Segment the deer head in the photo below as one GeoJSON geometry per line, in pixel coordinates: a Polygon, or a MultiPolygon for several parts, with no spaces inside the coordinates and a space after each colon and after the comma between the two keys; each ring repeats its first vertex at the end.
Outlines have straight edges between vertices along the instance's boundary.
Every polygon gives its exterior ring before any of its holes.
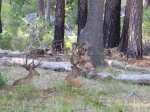
{"type": "Polygon", "coordinates": [[[23,64],[24,69],[25,67],[27,71],[28,69],[29,72],[27,76],[23,78],[21,78],[17,80],[16,79],[12,85],[13,86],[18,86],[23,84],[27,84],[31,83],[32,80],[34,76],[39,76],[40,75],[34,68],[40,65],[41,63],[40,62],[36,65],[34,65],[34,58],[33,61],[29,64],[27,64],[27,60],[28,56],[26,56],[26,62],[24,66],[23,64]]]}
{"type": "Polygon", "coordinates": [[[72,67],[73,75],[74,73],[79,75],[82,71],[84,69],[92,69],[94,68],[91,60],[89,56],[88,55],[88,51],[90,46],[91,45],[87,43],[83,43],[79,45],[80,44],[74,43],[73,46],[74,49],[73,49],[70,59],[71,64],[73,65],[72,67]]]}
{"type": "Polygon", "coordinates": [[[41,65],[41,60],[36,66],[34,63],[34,58],[33,58],[31,63],[27,64],[29,62],[27,60],[28,56],[27,54],[26,58],[26,62],[25,65],[23,65],[24,68],[30,72],[28,73],[35,76],[39,76],[40,75],[35,69],[36,67],[41,65]]]}

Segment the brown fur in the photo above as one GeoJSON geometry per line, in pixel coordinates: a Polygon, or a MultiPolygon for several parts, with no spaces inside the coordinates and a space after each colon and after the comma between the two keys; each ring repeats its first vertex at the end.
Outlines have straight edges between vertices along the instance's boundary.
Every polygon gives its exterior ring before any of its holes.
{"type": "Polygon", "coordinates": [[[82,85],[82,82],[78,79],[77,78],[75,75],[69,74],[71,75],[67,75],[65,79],[68,83],[68,85],[72,86],[73,87],[79,88],[82,87],[83,83],[82,85]]]}
{"type": "Polygon", "coordinates": [[[44,56],[49,50],[50,49],[33,49],[35,50],[30,51],[30,55],[40,56],[44,56]]]}
{"type": "Polygon", "coordinates": [[[73,50],[70,58],[70,61],[72,65],[72,74],[67,76],[66,75],[65,81],[66,79],[69,84],[70,85],[76,87],[81,87],[83,85],[81,81],[78,79],[77,78],[83,70],[83,69],[87,69],[92,70],[94,67],[90,58],[88,55],[88,50],[90,46],[91,45],[87,43],[83,43],[80,45],[77,43],[73,43],[73,47],[72,45],[73,50]]]}
{"type": "Polygon", "coordinates": [[[131,59],[127,61],[129,62],[128,63],[133,66],[140,67],[150,67],[150,62],[146,60],[139,60],[131,59]]]}
{"type": "Polygon", "coordinates": [[[106,58],[111,59],[112,59],[115,60],[113,59],[120,60],[126,60],[126,55],[125,57],[124,53],[117,51],[117,47],[112,48],[106,49],[105,48],[104,52],[106,56],[106,58]]]}
{"type": "Polygon", "coordinates": [[[32,81],[34,76],[39,76],[40,75],[35,69],[31,68],[29,70],[29,75],[28,73],[27,77],[18,79],[19,80],[13,81],[15,82],[11,85],[14,86],[18,86],[31,83],[31,81],[32,81]]]}
{"type": "Polygon", "coordinates": [[[25,69],[29,71],[29,72],[27,76],[28,77],[18,79],[17,81],[16,79],[12,85],[13,86],[18,86],[31,83],[31,81],[32,81],[34,76],[39,76],[40,75],[34,68],[40,65],[41,63],[40,62],[36,65],[34,65],[34,58],[33,61],[29,64],[27,66],[27,61],[28,55],[26,58],[26,64],[22,66],[25,68],[27,68],[25,69]],[[31,64],[32,64],[32,65],[31,66],[31,64]]]}
{"type": "Polygon", "coordinates": [[[94,67],[92,63],[93,62],[87,61],[83,61],[81,62],[80,62],[78,66],[79,66],[79,68],[89,69],[93,69],[94,67]]]}

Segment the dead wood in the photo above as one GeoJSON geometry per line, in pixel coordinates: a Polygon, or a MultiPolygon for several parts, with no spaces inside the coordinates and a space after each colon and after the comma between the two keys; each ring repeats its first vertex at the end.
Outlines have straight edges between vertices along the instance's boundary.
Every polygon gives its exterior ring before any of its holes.
{"type": "Polygon", "coordinates": [[[134,71],[145,72],[150,73],[150,67],[137,67],[129,65],[127,62],[123,62],[112,60],[105,59],[105,61],[108,65],[109,66],[116,67],[121,69],[125,69],[130,71],[134,71]]]}
{"type": "Polygon", "coordinates": [[[128,82],[141,85],[150,85],[150,74],[143,74],[139,75],[131,74],[121,74],[115,75],[109,74],[97,73],[97,77],[102,80],[104,80],[108,78],[112,78],[115,79],[120,80],[126,83],[127,82],[128,82]]]}
{"type": "MultiPolygon", "coordinates": [[[[38,67],[45,69],[59,70],[63,70],[70,71],[71,70],[71,66],[70,62],[53,62],[41,61],[41,65],[38,67]]],[[[26,61],[25,63],[25,59],[21,58],[7,58],[9,59],[5,59],[5,62],[4,60],[3,64],[8,65],[25,65],[26,61]]],[[[32,59],[28,59],[27,64],[32,62],[32,59]]],[[[34,63],[37,64],[40,62],[38,60],[34,60],[34,63]]]]}

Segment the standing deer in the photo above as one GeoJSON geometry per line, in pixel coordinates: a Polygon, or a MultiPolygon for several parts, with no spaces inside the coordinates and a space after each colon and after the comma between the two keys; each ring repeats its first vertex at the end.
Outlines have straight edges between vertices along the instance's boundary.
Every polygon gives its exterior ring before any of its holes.
{"type": "Polygon", "coordinates": [[[40,75],[35,69],[35,67],[39,66],[41,63],[40,61],[37,65],[34,65],[34,58],[33,61],[29,64],[27,66],[27,56],[26,59],[26,64],[22,66],[25,68],[27,68],[25,69],[29,71],[28,75],[24,78],[21,78],[17,80],[16,79],[12,85],[13,86],[18,86],[31,83],[31,81],[32,81],[34,76],[39,76],[40,75]]]}

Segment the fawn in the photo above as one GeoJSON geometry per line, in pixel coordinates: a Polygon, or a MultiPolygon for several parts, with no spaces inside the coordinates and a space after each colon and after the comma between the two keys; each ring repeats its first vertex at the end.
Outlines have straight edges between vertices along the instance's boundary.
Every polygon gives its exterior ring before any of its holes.
{"type": "Polygon", "coordinates": [[[78,78],[77,80],[77,76],[79,76],[80,72],[80,70],[74,67],[74,66],[70,67],[72,68],[72,73],[66,76],[65,79],[68,83],[68,85],[72,86],[73,87],[79,88],[82,87],[83,84],[82,83],[78,78]]]}
{"type": "Polygon", "coordinates": [[[27,57],[26,60],[26,64],[22,66],[25,68],[27,68],[25,69],[29,71],[28,75],[24,78],[21,78],[17,80],[16,79],[12,85],[13,86],[18,86],[31,83],[31,81],[32,81],[34,76],[39,76],[40,75],[34,68],[40,65],[41,63],[40,62],[36,65],[34,65],[34,58],[33,60],[28,66],[27,64],[27,57]],[[31,64],[32,64],[32,65],[31,66],[31,64]]]}

